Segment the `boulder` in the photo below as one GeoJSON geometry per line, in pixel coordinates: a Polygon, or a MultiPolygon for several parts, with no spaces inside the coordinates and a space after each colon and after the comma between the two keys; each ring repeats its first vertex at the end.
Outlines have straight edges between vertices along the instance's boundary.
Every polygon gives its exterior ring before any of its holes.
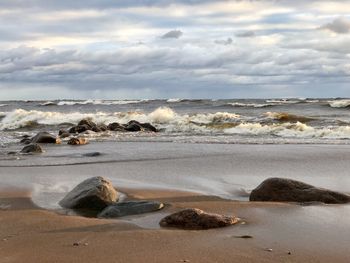
{"type": "Polygon", "coordinates": [[[108,124],[107,128],[112,131],[125,131],[125,127],[122,125],[116,122],[108,124]]]}
{"type": "Polygon", "coordinates": [[[30,144],[24,147],[20,152],[23,153],[42,153],[43,151],[42,147],[38,144],[34,143],[35,144],[30,144]]]}
{"type": "Polygon", "coordinates": [[[98,217],[105,218],[113,218],[131,215],[146,213],[153,212],[161,209],[165,206],[162,203],[154,201],[127,201],[125,202],[121,202],[113,204],[107,207],[101,212],[98,215],[98,217]]]}
{"type": "Polygon", "coordinates": [[[75,209],[83,209],[96,211],[100,211],[118,200],[118,193],[113,187],[110,181],[102,177],[93,177],[86,180],[79,184],[66,195],[59,203],[62,207],[66,208],[75,209]]]}
{"type": "Polygon", "coordinates": [[[125,128],[125,130],[131,132],[135,132],[142,131],[143,129],[143,127],[138,123],[135,122],[133,123],[128,124],[125,128]]]}
{"type": "Polygon", "coordinates": [[[98,126],[94,126],[94,128],[93,126],[91,130],[95,132],[102,132],[102,131],[98,126]]]}
{"type": "Polygon", "coordinates": [[[190,209],[186,209],[176,213],[167,216],[161,220],[159,224],[163,227],[173,227],[185,229],[190,229],[197,230],[215,228],[223,227],[232,225],[238,223],[238,218],[232,216],[227,216],[216,214],[207,213],[199,209],[192,208],[190,209]]]}
{"type": "Polygon", "coordinates": [[[61,142],[60,139],[55,136],[50,134],[51,133],[45,132],[39,132],[38,134],[34,136],[31,140],[31,143],[55,143],[59,144],[61,142]]]}
{"type": "Polygon", "coordinates": [[[143,127],[145,131],[158,132],[158,129],[154,127],[154,126],[149,123],[142,123],[141,126],[143,127]]]}
{"type": "Polygon", "coordinates": [[[89,127],[89,129],[93,129],[91,128],[96,127],[96,124],[92,121],[89,119],[83,119],[80,121],[79,122],[77,126],[81,126],[85,125],[89,127]]]}
{"type": "Polygon", "coordinates": [[[79,125],[72,127],[69,131],[69,133],[81,133],[88,130],[92,130],[91,129],[88,125],[84,124],[83,125],[79,125]]]}
{"type": "Polygon", "coordinates": [[[250,197],[250,201],[266,201],[289,202],[321,202],[329,204],[337,204],[346,203],[350,202],[350,196],[342,193],[331,191],[326,189],[318,188],[308,184],[302,182],[289,179],[279,178],[269,178],[264,181],[256,188],[251,192],[250,197]]]}
{"type": "Polygon", "coordinates": [[[84,138],[72,138],[68,140],[67,144],[72,145],[84,145],[88,143],[88,140],[84,138]]]}
{"type": "Polygon", "coordinates": [[[25,144],[30,144],[31,143],[31,139],[29,138],[25,138],[21,139],[20,143],[25,144]]]}
{"type": "Polygon", "coordinates": [[[97,127],[99,129],[102,131],[107,131],[108,130],[107,125],[103,124],[98,124],[97,127]]]}
{"type": "Polygon", "coordinates": [[[58,134],[60,138],[65,138],[70,136],[70,133],[68,131],[64,130],[59,130],[59,133],[58,134]]]}

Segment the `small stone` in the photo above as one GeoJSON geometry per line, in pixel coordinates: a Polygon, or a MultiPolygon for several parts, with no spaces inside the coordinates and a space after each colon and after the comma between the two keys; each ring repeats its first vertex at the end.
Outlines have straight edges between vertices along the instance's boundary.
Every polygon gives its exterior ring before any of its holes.
{"type": "Polygon", "coordinates": [[[73,246],[79,246],[81,244],[77,242],[75,242],[74,241],[73,246]]]}
{"type": "Polygon", "coordinates": [[[253,238],[253,236],[249,235],[244,235],[240,236],[236,236],[234,237],[239,238],[248,239],[253,238]]]}
{"type": "Polygon", "coordinates": [[[88,246],[88,243],[84,243],[84,246],[88,246]]]}
{"type": "Polygon", "coordinates": [[[274,250],[271,248],[266,248],[265,251],[272,252],[274,250]]]}
{"type": "Polygon", "coordinates": [[[291,255],[291,254],[290,250],[287,254],[290,255],[291,255]]]}

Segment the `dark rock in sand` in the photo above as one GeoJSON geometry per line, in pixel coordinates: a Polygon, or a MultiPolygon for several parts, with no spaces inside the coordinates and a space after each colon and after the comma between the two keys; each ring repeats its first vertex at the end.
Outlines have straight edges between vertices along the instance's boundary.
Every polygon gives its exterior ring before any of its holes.
{"type": "Polygon", "coordinates": [[[82,154],[83,156],[88,157],[96,157],[101,155],[101,153],[99,152],[92,152],[88,153],[82,154]]]}
{"type": "Polygon", "coordinates": [[[96,211],[100,211],[118,200],[118,196],[117,192],[113,187],[110,181],[102,177],[93,177],[86,180],[79,184],[64,197],[59,203],[62,207],[66,208],[77,209],[83,209],[96,211]]]}
{"type": "Polygon", "coordinates": [[[50,134],[51,133],[45,132],[40,132],[35,136],[31,139],[32,144],[33,143],[55,143],[59,144],[61,142],[60,139],[55,136],[50,134]]]}
{"type": "Polygon", "coordinates": [[[289,179],[279,178],[269,178],[264,181],[256,188],[251,192],[250,197],[250,201],[267,201],[290,202],[321,202],[331,204],[337,204],[346,203],[350,202],[350,196],[342,193],[331,191],[326,189],[318,188],[308,184],[302,182],[289,179]]]}
{"type": "Polygon", "coordinates": [[[30,144],[26,146],[21,150],[21,153],[42,153],[43,151],[42,147],[38,144],[30,144]]]}
{"type": "Polygon", "coordinates": [[[185,229],[191,229],[195,230],[215,228],[223,227],[232,225],[238,223],[238,218],[234,217],[207,213],[199,209],[192,208],[190,209],[186,209],[176,213],[170,215],[162,219],[159,224],[163,227],[175,227],[185,229]]]}
{"type": "Polygon", "coordinates": [[[114,123],[112,123],[108,124],[107,128],[112,131],[125,131],[125,127],[122,125],[116,122],[114,123]]]}
{"type": "Polygon", "coordinates": [[[98,215],[98,217],[105,218],[113,218],[131,215],[146,213],[153,212],[161,209],[165,206],[162,203],[154,201],[129,201],[125,202],[122,202],[113,204],[107,207],[101,212],[98,215]]]}
{"type": "Polygon", "coordinates": [[[89,127],[89,129],[91,129],[97,125],[92,121],[88,119],[83,119],[80,121],[79,122],[77,126],[81,126],[85,125],[89,127]]]}
{"type": "Polygon", "coordinates": [[[88,143],[88,140],[84,138],[71,138],[67,143],[67,144],[72,145],[84,145],[88,143]]]}

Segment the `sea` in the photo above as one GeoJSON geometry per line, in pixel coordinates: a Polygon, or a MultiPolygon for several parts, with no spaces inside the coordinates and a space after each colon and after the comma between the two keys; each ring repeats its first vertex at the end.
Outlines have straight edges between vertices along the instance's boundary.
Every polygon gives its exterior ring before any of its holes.
{"type": "Polygon", "coordinates": [[[81,119],[88,118],[97,123],[109,124],[113,122],[126,123],[131,120],[151,123],[159,129],[160,133],[125,133],[108,131],[101,133],[88,132],[85,136],[91,141],[145,141],[195,143],[261,144],[350,144],[350,99],[338,98],[334,99],[300,98],[290,98],[288,99],[234,99],[214,100],[202,99],[132,100],[63,100],[41,101],[0,101],[0,147],[5,148],[10,144],[17,143],[25,135],[33,136],[40,131],[46,131],[57,134],[60,129],[68,129],[78,123],[81,119]]]}

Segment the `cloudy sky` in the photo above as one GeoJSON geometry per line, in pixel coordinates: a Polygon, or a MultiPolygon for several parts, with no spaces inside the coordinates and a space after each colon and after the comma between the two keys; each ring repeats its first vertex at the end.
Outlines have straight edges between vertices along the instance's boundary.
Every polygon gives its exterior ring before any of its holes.
{"type": "Polygon", "coordinates": [[[326,97],[350,97],[350,1],[277,0],[265,1],[251,0],[223,1],[184,0],[180,1],[153,0],[0,0],[0,100],[13,99],[50,99],[61,98],[78,99],[191,98],[326,97]]]}

